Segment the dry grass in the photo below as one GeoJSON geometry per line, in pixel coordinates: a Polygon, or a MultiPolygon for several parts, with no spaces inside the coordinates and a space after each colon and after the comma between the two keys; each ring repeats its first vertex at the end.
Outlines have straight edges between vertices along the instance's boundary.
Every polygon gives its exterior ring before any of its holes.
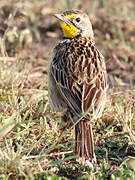
{"type": "Polygon", "coordinates": [[[85,0],[83,4],[81,1],[66,0],[66,1],[59,0],[55,5],[53,1],[21,1],[9,0],[8,2],[1,0],[0,3],[0,96],[0,179],[91,179],[131,179],[135,179],[135,85],[135,55],[134,48],[135,36],[134,32],[135,20],[135,5],[133,0],[113,0],[91,1],[85,0]],[[93,170],[79,164],[73,151],[74,147],[74,127],[68,127],[63,130],[61,119],[57,113],[52,111],[48,102],[47,79],[47,72],[49,60],[52,54],[52,50],[55,45],[62,36],[56,20],[52,17],[52,13],[71,8],[79,8],[87,10],[92,22],[95,34],[95,38],[98,46],[106,58],[107,68],[109,76],[110,88],[108,92],[108,101],[102,118],[98,120],[93,128],[95,137],[95,151],[97,156],[98,164],[93,170]]]}

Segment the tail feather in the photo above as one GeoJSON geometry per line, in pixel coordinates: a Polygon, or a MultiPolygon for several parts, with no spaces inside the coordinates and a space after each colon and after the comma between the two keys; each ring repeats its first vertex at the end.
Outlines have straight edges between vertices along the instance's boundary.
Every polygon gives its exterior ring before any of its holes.
{"type": "Polygon", "coordinates": [[[96,163],[96,159],[94,151],[94,147],[93,136],[92,127],[89,122],[85,120],[82,120],[76,125],[75,130],[76,139],[75,146],[75,150],[76,154],[84,160],[88,159],[89,160],[93,163],[96,163]]]}

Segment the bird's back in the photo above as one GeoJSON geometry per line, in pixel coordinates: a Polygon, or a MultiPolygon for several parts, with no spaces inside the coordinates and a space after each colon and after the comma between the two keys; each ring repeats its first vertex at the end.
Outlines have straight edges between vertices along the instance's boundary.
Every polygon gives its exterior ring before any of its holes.
{"type": "Polygon", "coordinates": [[[83,113],[89,110],[94,119],[99,116],[99,112],[103,111],[103,105],[105,100],[105,96],[107,87],[107,81],[105,64],[104,59],[100,52],[96,48],[94,42],[88,38],[83,37],[79,36],[73,39],[64,39],[56,46],[55,50],[55,54],[52,60],[51,67],[52,74],[62,93],[67,103],[71,109],[77,113],[83,113]],[[101,104],[99,100],[102,97],[102,105],[101,104]],[[101,109],[102,106],[102,110],[101,109]]]}

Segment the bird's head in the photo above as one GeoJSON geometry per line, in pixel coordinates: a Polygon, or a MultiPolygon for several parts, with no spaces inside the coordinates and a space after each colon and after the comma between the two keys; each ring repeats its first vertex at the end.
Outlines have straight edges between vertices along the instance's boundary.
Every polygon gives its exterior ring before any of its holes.
{"type": "Polygon", "coordinates": [[[88,16],[83,12],[79,10],[72,10],[59,14],[55,14],[53,15],[61,21],[60,24],[63,31],[64,37],[67,38],[74,38],[78,36],[79,35],[83,36],[84,37],[89,37],[93,39],[94,35],[93,34],[92,26],[88,16]]]}

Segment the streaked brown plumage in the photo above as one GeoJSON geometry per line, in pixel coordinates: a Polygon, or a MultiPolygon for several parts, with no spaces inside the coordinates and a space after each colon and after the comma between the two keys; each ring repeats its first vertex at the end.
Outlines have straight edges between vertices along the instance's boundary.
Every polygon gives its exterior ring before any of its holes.
{"type": "Polygon", "coordinates": [[[92,126],[96,119],[100,117],[104,108],[105,103],[106,99],[107,81],[107,77],[105,64],[104,59],[100,52],[99,52],[95,46],[91,24],[87,15],[81,11],[77,10],[71,10],[73,11],[68,11],[62,14],[56,14],[55,16],[59,19],[65,23],[61,28],[70,28],[64,31],[64,35],[67,36],[56,46],[55,50],[54,55],[51,61],[49,75],[49,93],[51,101],[54,107],[57,111],[61,111],[67,109],[70,117],[75,124],[75,135],[76,141],[75,150],[79,157],[85,160],[87,159],[95,163],[96,161],[94,150],[93,135],[92,130],[92,126]],[[73,33],[72,34],[72,38],[70,38],[70,32],[67,31],[71,30],[72,32],[72,24],[76,28],[73,33]],[[81,22],[77,23],[78,16],[81,22]],[[69,26],[71,23],[71,27],[69,26]]]}

